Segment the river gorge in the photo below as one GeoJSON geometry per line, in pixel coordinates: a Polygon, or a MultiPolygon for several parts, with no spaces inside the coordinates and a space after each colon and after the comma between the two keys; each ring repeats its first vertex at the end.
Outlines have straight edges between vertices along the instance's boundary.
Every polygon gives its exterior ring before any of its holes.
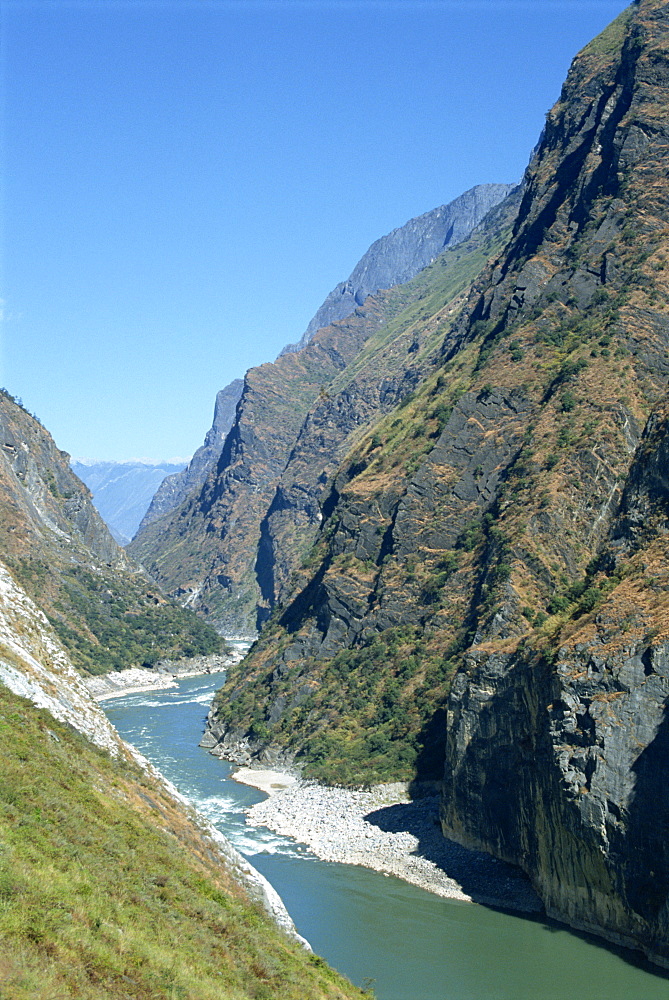
{"type": "Polygon", "coordinates": [[[265,799],[265,793],[231,779],[232,765],[214,758],[198,746],[208,706],[224,675],[212,674],[180,679],[176,688],[123,695],[103,702],[106,713],[124,738],[136,746],[273,884],[282,897],[298,929],[321,956],[357,984],[371,986],[379,1000],[555,1000],[630,1000],[660,1000],[669,994],[669,979],[634,953],[616,950],[589,936],[580,935],[539,916],[524,916],[482,905],[442,897],[394,877],[363,867],[319,860],[304,845],[261,826],[250,826],[246,810],[265,799]]]}

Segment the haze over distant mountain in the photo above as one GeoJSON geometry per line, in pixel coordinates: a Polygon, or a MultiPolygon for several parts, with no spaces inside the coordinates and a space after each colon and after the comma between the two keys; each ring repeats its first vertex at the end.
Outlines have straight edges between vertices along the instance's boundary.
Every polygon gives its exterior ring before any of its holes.
{"type": "Polygon", "coordinates": [[[180,472],[185,467],[185,463],[166,463],[155,464],[140,462],[80,461],[74,460],[71,464],[72,470],[92,492],[94,505],[109,527],[114,538],[121,545],[126,545],[134,536],[149,506],[156,491],[166,477],[180,472]]]}

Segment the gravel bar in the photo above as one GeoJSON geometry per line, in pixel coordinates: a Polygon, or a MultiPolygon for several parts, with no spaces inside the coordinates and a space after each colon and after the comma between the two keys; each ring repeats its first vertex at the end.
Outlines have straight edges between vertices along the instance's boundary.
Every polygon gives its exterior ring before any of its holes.
{"type": "Polygon", "coordinates": [[[364,866],[399,878],[441,896],[526,912],[541,912],[543,907],[525,875],[518,869],[487,854],[467,849],[443,837],[438,818],[439,796],[433,795],[410,801],[402,784],[375,786],[367,792],[326,786],[300,780],[287,787],[276,790],[270,797],[246,810],[249,825],[262,825],[281,835],[289,836],[308,846],[315,856],[323,860],[364,866]]]}

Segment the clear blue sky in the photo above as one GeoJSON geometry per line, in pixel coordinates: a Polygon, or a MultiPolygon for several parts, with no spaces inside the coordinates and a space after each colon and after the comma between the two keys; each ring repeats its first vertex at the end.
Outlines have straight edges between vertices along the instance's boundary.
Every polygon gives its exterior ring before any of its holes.
{"type": "Polygon", "coordinates": [[[330,289],[347,275],[374,239],[478,183],[518,181],[575,53],[627,6],[622,0],[356,0],[1,0],[3,61],[2,115],[4,136],[2,294],[4,305],[0,382],[43,420],[61,447],[77,457],[165,459],[189,454],[200,444],[211,420],[215,392],[250,367],[274,359],[283,345],[297,339],[330,289]]]}

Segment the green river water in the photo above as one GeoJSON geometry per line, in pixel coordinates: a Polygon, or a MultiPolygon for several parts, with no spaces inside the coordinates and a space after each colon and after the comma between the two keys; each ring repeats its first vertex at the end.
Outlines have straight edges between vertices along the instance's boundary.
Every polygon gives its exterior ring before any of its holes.
{"type": "Polygon", "coordinates": [[[443,899],[394,878],[362,868],[319,861],[294,841],[245,824],[244,809],[265,797],[263,793],[229,779],[230,767],[197,747],[211,698],[224,679],[221,674],[183,679],[177,689],[126,696],[102,703],[109,717],[124,738],[132,743],[186,795],[277,888],[299,930],[319,954],[358,985],[372,985],[378,1000],[669,1000],[669,979],[634,953],[622,951],[543,919],[530,919],[468,903],[443,899]]]}

